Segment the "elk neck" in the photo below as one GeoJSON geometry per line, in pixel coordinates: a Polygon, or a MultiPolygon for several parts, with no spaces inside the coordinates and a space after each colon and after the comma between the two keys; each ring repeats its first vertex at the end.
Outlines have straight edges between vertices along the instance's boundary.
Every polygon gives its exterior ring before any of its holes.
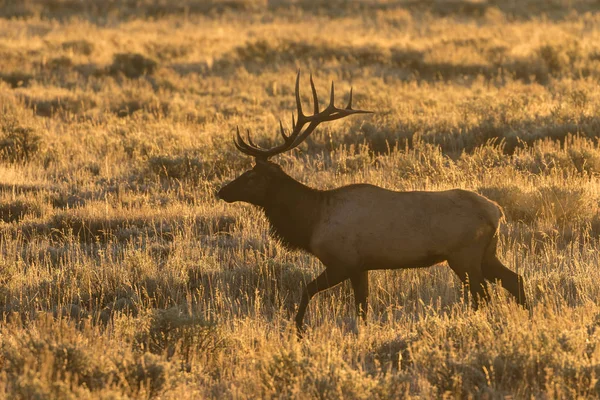
{"type": "Polygon", "coordinates": [[[300,249],[310,252],[309,245],[315,227],[320,219],[322,206],[326,192],[311,188],[295,180],[284,173],[270,188],[267,203],[262,207],[271,227],[271,234],[281,240],[285,246],[291,249],[300,249]]]}

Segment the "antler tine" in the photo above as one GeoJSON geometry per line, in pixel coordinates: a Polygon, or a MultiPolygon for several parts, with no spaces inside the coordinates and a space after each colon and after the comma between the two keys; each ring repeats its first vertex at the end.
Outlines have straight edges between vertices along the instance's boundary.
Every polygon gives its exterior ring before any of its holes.
{"type": "Polygon", "coordinates": [[[248,154],[243,147],[242,147],[238,144],[237,140],[234,139],[233,142],[235,147],[241,152],[245,154],[248,154]]]}
{"type": "Polygon", "coordinates": [[[314,106],[314,115],[319,114],[319,103],[317,93],[314,84],[312,76],[312,72],[310,75],[310,82],[313,96],[314,106]]]}
{"type": "Polygon", "coordinates": [[[330,98],[330,102],[329,107],[335,108],[334,103],[334,83],[332,80],[331,89],[330,98]]]}
{"type": "Polygon", "coordinates": [[[294,129],[296,125],[295,117],[293,111],[292,113],[292,129],[294,129]]]}
{"type": "Polygon", "coordinates": [[[249,145],[255,148],[260,148],[260,146],[257,146],[253,141],[251,138],[250,134],[250,130],[248,128],[246,134],[249,145]]]}
{"type": "Polygon", "coordinates": [[[284,140],[285,141],[287,142],[289,138],[285,133],[282,122],[280,119],[280,133],[284,140]]]}
{"type": "Polygon", "coordinates": [[[241,152],[248,155],[254,156],[254,153],[249,149],[244,147],[239,143],[235,140],[233,141],[236,148],[241,152]]]}
{"type": "Polygon", "coordinates": [[[247,144],[243,141],[243,140],[240,134],[239,128],[240,127],[236,126],[236,138],[237,140],[233,141],[237,144],[238,144],[243,147],[243,146],[247,144]]]}
{"type": "Polygon", "coordinates": [[[296,80],[295,91],[295,95],[296,99],[298,116],[298,120],[300,120],[304,115],[302,109],[301,101],[300,97],[299,88],[300,75],[300,71],[298,71],[296,80]]]}
{"type": "Polygon", "coordinates": [[[266,159],[268,158],[268,154],[266,154],[265,150],[258,147],[259,146],[253,145],[251,146],[243,140],[238,127],[236,127],[236,135],[233,141],[236,148],[241,152],[248,155],[255,157],[255,158],[266,159]]]}
{"type": "Polygon", "coordinates": [[[349,99],[348,103],[346,107],[346,110],[352,110],[352,98],[353,92],[352,87],[351,87],[349,95],[349,99]]]}
{"type": "Polygon", "coordinates": [[[236,126],[236,136],[234,139],[234,143],[236,147],[237,148],[241,151],[247,154],[248,146],[244,141],[241,136],[239,129],[240,128],[236,126]]]}

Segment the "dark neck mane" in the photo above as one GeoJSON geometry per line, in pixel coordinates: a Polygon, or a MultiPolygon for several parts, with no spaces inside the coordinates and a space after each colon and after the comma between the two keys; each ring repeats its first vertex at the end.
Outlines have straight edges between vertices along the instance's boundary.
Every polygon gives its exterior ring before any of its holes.
{"type": "Polygon", "coordinates": [[[310,188],[286,175],[270,191],[268,203],[262,207],[271,227],[271,234],[282,241],[285,246],[291,249],[301,249],[310,252],[309,246],[311,237],[315,227],[319,220],[322,200],[325,192],[310,188]]]}

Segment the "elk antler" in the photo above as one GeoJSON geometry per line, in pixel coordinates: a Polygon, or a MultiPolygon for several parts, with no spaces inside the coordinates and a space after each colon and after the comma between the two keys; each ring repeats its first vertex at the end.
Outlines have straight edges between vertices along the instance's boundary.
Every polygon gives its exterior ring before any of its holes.
{"type": "Polygon", "coordinates": [[[349,101],[345,109],[341,109],[334,106],[334,85],[332,81],[330,99],[329,105],[323,111],[319,111],[319,103],[317,94],[311,74],[310,79],[314,105],[314,114],[309,116],[305,115],[302,110],[299,89],[300,72],[298,72],[296,80],[295,91],[298,118],[296,121],[292,112],[292,132],[287,136],[280,119],[280,133],[284,141],[282,144],[269,149],[264,149],[254,144],[250,136],[250,132],[247,130],[247,143],[242,139],[238,127],[234,143],[237,149],[243,153],[254,157],[258,159],[266,160],[273,156],[295,148],[303,142],[314,130],[321,122],[331,121],[345,117],[349,115],[363,113],[372,113],[371,111],[357,110],[352,109],[352,89],[350,90],[349,101]],[[308,124],[304,131],[301,130],[308,124]]]}

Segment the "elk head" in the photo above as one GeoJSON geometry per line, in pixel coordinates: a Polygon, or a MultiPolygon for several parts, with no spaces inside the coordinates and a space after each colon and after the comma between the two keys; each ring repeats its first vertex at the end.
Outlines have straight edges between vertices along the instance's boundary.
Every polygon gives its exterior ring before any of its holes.
{"type": "Polygon", "coordinates": [[[287,176],[281,169],[279,165],[263,159],[257,158],[253,168],[245,172],[237,178],[219,190],[217,196],[221,199],[229,203],[239,201],[245,202],[259,206],[264,206],[269,196],[269,189],[276,185],[277,179],[287,176]]]}
{"type": "Polygon", "coordinates": [[[279,182],[291,178],[283,172],[280,166],[269,161],[269,157],[291,150],[301,144],[314,130],[322,122],[336,120],[353,114],[372,113],[368,111],[352,109],[352,89],[351,89],[347,106],[341,109],[334,106],[334,85],[332,81],[329,105],[323,111],[319,111],[319,101],[311,74],[310,79],[314,105],[314,114],[309,116],[303,113],[300,97],[299,88],[300,73],[298,71],[295,87],[295,93],[298,119],[292,113],[292,130],[288,136],[280,119],[280,133],[283,139],[283,143],[270,149],[261,148],[252,141],[249,130],[247,134],[247,142],[242,139],[238,128],[234,143],[238,150],[255,158],[255,166],[219,190],[217,196],[227,202],[243,201],[259,206],[265,206],[269,199],[272,188],[277,187],[279,182]]]}

